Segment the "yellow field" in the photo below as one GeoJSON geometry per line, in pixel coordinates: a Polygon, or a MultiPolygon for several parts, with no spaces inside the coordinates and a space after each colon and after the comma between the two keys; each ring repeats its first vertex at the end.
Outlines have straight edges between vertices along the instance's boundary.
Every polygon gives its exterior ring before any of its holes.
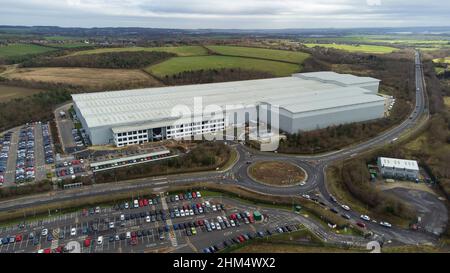
{"type": "Polygon", "coordinates": [[[11,79],[17,79],[31,81],[35,81],[67,84],[86,87],[97,88],[116,86],[139,85],[158,86],[160,84],[146,73],[140,70],[122,69],[105,69],[83,68],[65,68],[26,68],[18,69],[11,73],[6,74],[7,77],[11,79]]]}
{"type": "Polygon", "coordinates": [[[318,46],[319,47],[331,48],[352,52],[370,53],[373,54],[384,54],[391,53],[399,49],[397,49],[397,48],[385,46],[369,45],[358,45],[336,44],[314,44],[306,43],[305,46],[311,48],[318,46]]]}
{"type": "Polygon", "coordinates": [[[450,57],[447,57],[443,58],[439,58],[433,59],[433,62],[436,63],[445,63],[450,64],[450,57]]]}

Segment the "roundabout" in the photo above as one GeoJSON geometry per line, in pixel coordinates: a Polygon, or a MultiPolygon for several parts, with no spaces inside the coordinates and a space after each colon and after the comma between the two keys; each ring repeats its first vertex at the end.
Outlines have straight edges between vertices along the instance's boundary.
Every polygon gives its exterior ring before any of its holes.
{"type": "Polygon", "coordinates": [[[307,179],[307,174],[305,170],[298,165],[287,161],[262,160],[252,163],[247,169],[247,173],[250,178],[256,182],[270,186],[277,187],[286,187],[298,185],[304,183],[307,179]]]}

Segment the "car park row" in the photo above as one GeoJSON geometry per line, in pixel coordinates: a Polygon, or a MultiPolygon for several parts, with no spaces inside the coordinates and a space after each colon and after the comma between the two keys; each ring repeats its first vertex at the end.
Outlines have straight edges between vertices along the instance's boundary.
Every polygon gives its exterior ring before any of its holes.
{"type": "Polygon", "coordinates": [[[279,226],[272,230],[270,229],[262,230],[254,232],[243,233],[228,239],[225,239],[222,243],[218,243],[210,246],[203,249],[203,253],[214,253],[230,246],[237,245],[256,238],[262,238],[276,234],[284,233],[288,233],[299,230],[301,227],[301,223],[296,225],[291,225],[279,226]]]}
{"type": "Polygon", "coordinates": [[[53,164],[54,162],[54,154],[52,145],[52,141],[49,127],[49,123],[47,123],[42,125],[43,144],[44,148],[45,163],[48,164],[53,164]]]}
{"type": "Polygon", "coordinates": [[[12,132],[8,132],[1,138],[0,139],[0,149],[1,147],[0,154],[0,186],[2,186],[5,180],[5,175],[7,168],[7,163],[8,161],[10,148],[11,144],[12,132]]]}
{"type": "Polygon", "coordinates": [[[55,168],[56,173],[57,177],[61,178],[62,179],[68,177],[72,177],[70,178],[75,179],[76,176],[81,174],[85,172],[84,162],[83,158],[79,160],[69,160],[56,163],[55,168]]]}
{"type": "MultiPolygon", "coordinates": [[[[138,252],[141,248],[169,246],[172,242],[169,237],[174,236],[183,241],[185,236],[195,236],[202,246],[198,249],[203,249],[206,237],[220,238],[221,230],[225,234],[251,231],[250,223],[258,223],[249,212],[242,210],[226,214],[225,206],[217,200],[207,200],[203,198],[200,192],[191,192],[190,195],[196,197],[189,199],[189,193],[180,194],[187,197],[178,203],[172,201],[172,206],[166,210],[162,208],[164,201],[158,195],[150,198],[139,198],[126,202],[122,202],[110,208],[91,207],[83,209],[79,212],[73,214],[71,218],[63,218],[59,224],[55,222],[20,224],[20,229],[6,229],[0,230],[0,252],[17,252],[24,251],[45,253],[60,252],[65,251],[65,243],[75,240],[79,242],[85,252],[102,251],[103,245],[107,242],[105,248],[117,251],[117,247],[135,248],[138,252]],[[185,211],[184,217],[175,213],[176,209],[185,211]],[[198,215],[191,215],[191,211],[197,211],[198,215]]],[[[170,195],[166,199],[170,200],[170,195]]]]}
{"type": "Polygon", "coordinates": [[[35,142],[34,125],[28,125],[20,129],[19,134],[19,138],[17,151],[16,170],[16,175],[15,179],[18,184],[31,181],[35,179],[35,150],[34,152],[35,142]]]}

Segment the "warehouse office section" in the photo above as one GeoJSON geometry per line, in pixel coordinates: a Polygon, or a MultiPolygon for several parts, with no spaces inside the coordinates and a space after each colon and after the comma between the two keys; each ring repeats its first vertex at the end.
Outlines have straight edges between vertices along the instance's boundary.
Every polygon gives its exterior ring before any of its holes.
{"type": "Polygon", "coordinates": [[[385,99],[378,94],[379,80],[372,78],[332,72],[297,73],[289,77],[231,82],[117,91],[72,95],[76,112],[93,145],[113,144],[121,146],[165,139],[176,139],[222,131],[232,125],[243,124],[245,120],[246,107],[266,105],[271,112],[266,115],[259,115],[259,122],[269,124],[271,116],[279,116],[279,130],[291,133],[314,130],[334,125],[378,119],[385,117],[385,99]],[[197,117],[193,119],[173,114],[173,109],[181,105],[194,112],[194,98],[201,98],[203,110],[212,104],[224,110],[233,105],[231,113],[225,112],[221,117],[197,117]],[[240,116],[235,122],[234,112],[240,116]]]}

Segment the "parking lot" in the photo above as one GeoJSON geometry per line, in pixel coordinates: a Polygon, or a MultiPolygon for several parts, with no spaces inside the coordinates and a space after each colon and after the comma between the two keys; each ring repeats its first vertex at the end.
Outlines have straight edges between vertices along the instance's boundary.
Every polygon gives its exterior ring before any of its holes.
{"type": "Polygon", "coordinates": [[[69,160],[61,161],[55,164],[55,168],[56,176],[61,179],[74,179],[78,176],[87,175],[83,159],[78,160],[74,159],[75,160],[69,160]]]}
{"type": "Polygon", "coordinates": [[[45,179],[47,175],[47,171],[46,164],[51,164],[54,162],[53,145],[49,130],[49,125],[46,123],[37,122],[32,124],[28,124],[19,128],[12,130],[4,135],[2,139],[0,158],[0,182],[3,178],[3,186],[11,186],[17,184],[21,184],[34,181],[39,181],[45,179]]]}
{"type": "Polygon", "coordinates": [[[233,244],[238,244],[256,237],[268,236],[274,233],[293,231],[300,227],[295,220],[284,217],[278,217],[275,211],[263,211],[262,219],[255,219],[254,208],[219,198],[203,198],[196,193],[183,193],[182,199],[175,200],[174,196],[163,197],[155,196],[148,196],[120,203],[113,206],[88,208],[68,214],[56,216],[43,221],[38,221],[1,228],[0,233],[1,242],[0,253],[23,252],[42,252],[46,253],[68,251],[65,247],[69,244],[76,244],[80,246],[80,251],[85,253],[98,252],[214,252],[233,244]]]}
{"type": "Polygon", "coordinates": [[[13,133],[8,131],[5,135],[0,138],[0,185],[1,187],[5,183],[5,179],[7,170],[7,165],[9,157],[11,145],[12,137],[13,133]]]}

